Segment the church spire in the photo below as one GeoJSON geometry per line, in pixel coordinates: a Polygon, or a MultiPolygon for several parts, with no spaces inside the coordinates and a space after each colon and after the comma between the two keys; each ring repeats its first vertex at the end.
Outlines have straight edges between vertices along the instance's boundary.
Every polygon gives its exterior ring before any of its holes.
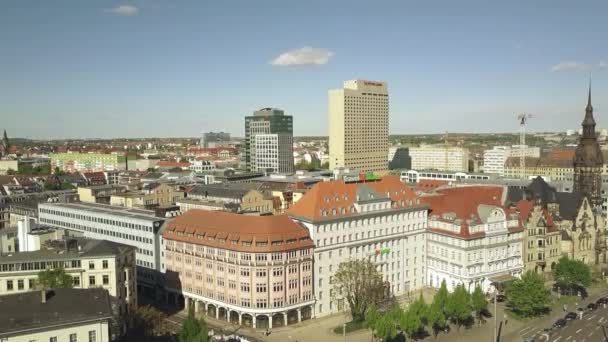
{"type": "Polygon", "coordinates": [[[589,81],[588,97],[588,101],[586,109],[587,113],[588,112],[590,111],[592,114],[593,108],[591,102],[591,77],[589,81]]]}

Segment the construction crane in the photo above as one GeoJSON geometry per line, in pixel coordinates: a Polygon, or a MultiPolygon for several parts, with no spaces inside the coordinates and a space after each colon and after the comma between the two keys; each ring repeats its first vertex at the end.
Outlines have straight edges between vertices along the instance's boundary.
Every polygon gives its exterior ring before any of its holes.
{"type": "Polygon", "coordinates": [[[520,125],[520,163],[521,179],[526,179],[525,166],[525,155],[526,149],[525,140],[526,130],[525,128],[528,121],[532,116],[531,114],[523,113],[516,115],[520,125]]]}

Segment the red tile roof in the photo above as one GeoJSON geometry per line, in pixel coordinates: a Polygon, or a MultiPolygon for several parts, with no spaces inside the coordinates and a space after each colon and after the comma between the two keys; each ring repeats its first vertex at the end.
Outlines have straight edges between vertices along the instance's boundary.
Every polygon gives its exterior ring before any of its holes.
{"type": "Polygon", "coordinates": [[[190,163],[183,163],[171,161],[158,161],[158,164],[157,162],[156,167],[175,168],[177,167],[182,168],[186,168],[190,166],[190,163]]]}
{"type": "Polygon", "coordinates": [[[212,211],[193,209],[173,219],[167,226],[163,234],[163,239],[180,241],[230,250],[265,253],[310,248],[314,246],[307,229],[289,219],[286,215],[268,216],[251,216],[218,211],[212,211]]]}
{"type": "Polygon", "coordinates": [[[358,187],[366,185],[373,190],[383,195],[389,194],[392,201],[398,207],[404,207],[416,204],[417,197],[412,189],[399,180],[398,176],[385,176],[379,181],[346,183],[343,181],[336,181],[320,182],[316,184],[298,201],[287,211],[291,215],[311,220],[353,215],[350,211],[351,206],[355,203],[358,187]],[[328,217],[323,217],[322,212],[324,209],[327,213],[328,217]],[[336,215],[331,215],[332,209],[335,209],[336,215]],[[343,214],[341,209],[345,209],[343,214]]]}
{"type": "Polygon", "coordinates": [[[421,197],[422,201],[430,205],[431,215],[439,215],[450,212],[455,213],[458,218],[465,220],[470,219],[474,214],[476,217],[478,206],[481,204],[498,206],[502,207],[502,199],[504,188],[501,186],[462,186],[437,190],[436,195],[421,197]]]}
{"type": "Polygon", "coordinates": [[[424,179],[417,183],[415,187],[415,190],[424,192],[428,191],[433,190],[441,186],[449,184],[450,182],[446,180],[428,180],[424,179]]]}

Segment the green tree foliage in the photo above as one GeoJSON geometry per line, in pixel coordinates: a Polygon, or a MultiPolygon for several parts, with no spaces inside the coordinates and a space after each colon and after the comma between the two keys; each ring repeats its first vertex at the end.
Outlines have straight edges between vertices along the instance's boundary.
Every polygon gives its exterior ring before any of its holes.
{"type": "Polygon", "coordinates": [[[41,271],[38,274],[37,284],[43,288],[73,288],[73,278],[68,274],[61,268],[56,269],[49,269],[41,271]]]}
{"type": "Polygon", "coordinates": [[[338,299],[345,299],[350,309],[353,320],[364,320],[367,310],[372,304],[377,303],[383,299],[384,291],[384,285],[381,274],[377,270],[374,264],[369,259],[355,259],[340,263],[333,279],[333,284],[334,296],[338,299]]]}
{"type": "Polygon", "coordinates": [[[460,327],[465,322],[471,318],[471,296],[464,287],[465,286],[461,284],[456,287],[454,291],[449,297],[445,308],[446,316],[460,327]]]}
{"type": "Polygon", "coordinates": [[[532,271],[528,271],[523,275],[521,279],[517,279],[511,282],[506,288],[506,296],[512,311],[518,315],[524,317],[531,317],[540,315],[546,312],[551,302],[550,291],[544,287],[544,280],[542,276],[532,271]]]}
{"type": "Polygon", "coordinates": [[[471,303],[473,311],[476,313],[477,318],[481,323],[481,317],[483,312],[487,311],[487,308],[488,304],[486,300],[485,296],[480,286],[478,285],[475,289],[471,297],[471,303]]]}
{"type": "Polygon", "coordinates": [[[179,333],[178,337],[180,342],[208,342],[208,329],[206,323],[201,319],[197,319],[194,314],[194,308],[191,306],[188,311],[188,315],[187,319],[183,322],[182,327],[179,333]]]}
{"type": "Polygon", "coordinates": [[[379,338],[384,341],[391,340],[397,336],[397,329],[396,324],[391,315],[381,315],[375,323],[375,335],[379,338]]]}
{"type": "Polygon", "coordinates": [[[365,315],[365,321],[368,328],[371,329],[373,334],[375,335],[376,333],[376,324],[380,318],[381,316],[377,309],[375,305],[371,305],[365,315]]]}
{"type": "Polygon", "coordinates": [[[554,278],[559,285],[565,288],[571,288],[576,285],[589,286],[591,282],[591,272],[589,266],[579,260],[575,260],[564,256],[559,261],[553,270],[554,278]]]}
{"type": "Polygon", "coordinates": [[[26,163],[20,163],[18,169],[17,174],[28,175],[49,175],[51,170],[50,169],[50,165],[39,166],[33,167],[32,164],[26,163]]]}
{"type": "Polygon", "coordinates": [[[423,297],[421,293],[419,298],[410,305],[409,310],[410,311],[412,311],[414,315],[418,317],[421,321],[423,325],[427,325],[428,306],[425,302],[423,297]]]}
{"type": "Polygon", "coordinates": [[[399,324],[401,328],[410,339],[416,340],[420,332],[423,330],[424,326],[422,322],[421,317],[417,315],[416,311],[410,309],[404,312],[401,317],[399,324]]]}
{"type": "Polygon", "coordinates": [[[322,169],[322,167],[321,162],[317,159],[313,159],[310,163],[305,160],[306,159],[301,159],[295,166],[296,170],[317,171],[322,169]]]}
{"type": "Polygon", "coordinates": [[[134,314],[134,330],[140,335],[149,337],[162,332],[163,328],[163,323],[167,316],[166,314],[149,305],[138,307],[134,314]]]}
{"type": "Polygon", "coordinates": [[[447,324],[444,312],[443,313],[443,308],[436,303],[432,303],[429,307],[427,314],[427,326],[433,331],[433,335],[436,337],[438,333],[446,328],[447,324]]]}
{"type": "Polygon", "coordinates": [[[441,284],[440,288],[436,294],[433,299],[433,304],[436,304],[439,308],[443,308],[444,311],[449,298],[449,294],[447,288],[446,282],[444,279],[441,284]]]}

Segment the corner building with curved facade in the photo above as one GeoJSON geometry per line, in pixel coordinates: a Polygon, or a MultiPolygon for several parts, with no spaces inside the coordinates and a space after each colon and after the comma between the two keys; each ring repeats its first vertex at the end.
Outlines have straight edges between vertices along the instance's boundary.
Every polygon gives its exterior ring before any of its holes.
{"type": "Polygon", "coordinates": [[[313,242],[307,230],[285,216],[249,216],[216,211],[207,211],[193,209],[170,222],[164,231],[166,287],[171,297],[183,298],[186,309],[193,305],[196,313],[203,312],[216,318],[256,328],[270,328],[294,323],[314,316],[313,275],[313,242]]]}

